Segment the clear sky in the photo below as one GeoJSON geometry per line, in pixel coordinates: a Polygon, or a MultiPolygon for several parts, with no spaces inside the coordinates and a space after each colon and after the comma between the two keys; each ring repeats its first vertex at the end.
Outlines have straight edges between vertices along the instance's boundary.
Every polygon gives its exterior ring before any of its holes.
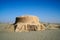
{"type": "Polygon", "coordinates": [[[0,0],[0,22],[11,22],[9,23],[14,22],[15,22],[15,18],[18,16],[25,15],[35,15],[39,17],[40,19],[40,21],[45,22],[58,23],[60,23],[60,1],[58,0],[29,0],[31,1],[27,0],[9,0],[11,1],[7,0],[1,0],[3,1],[0,0]]]}

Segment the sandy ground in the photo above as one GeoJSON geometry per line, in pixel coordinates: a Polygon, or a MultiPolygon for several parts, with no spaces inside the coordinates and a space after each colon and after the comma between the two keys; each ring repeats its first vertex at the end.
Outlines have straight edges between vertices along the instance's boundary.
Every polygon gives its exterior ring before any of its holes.
{"type": "Polygon", "coordinates": [[[37,31],[25,32],[5,32],[1,31],[0,34],[0,40],[60,40],[60,29],[58,30],[49,30],[41,31],[37,31]]]}

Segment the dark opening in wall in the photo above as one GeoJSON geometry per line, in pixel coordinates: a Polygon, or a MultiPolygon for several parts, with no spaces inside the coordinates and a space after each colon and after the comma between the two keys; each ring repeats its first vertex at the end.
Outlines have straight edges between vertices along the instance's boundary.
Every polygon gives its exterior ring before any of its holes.
{"type": "Polygon", "coordinates": [[[35,25],[27,25],[27,29],[30,31],[37,31],[37,26],[35,25]]]}

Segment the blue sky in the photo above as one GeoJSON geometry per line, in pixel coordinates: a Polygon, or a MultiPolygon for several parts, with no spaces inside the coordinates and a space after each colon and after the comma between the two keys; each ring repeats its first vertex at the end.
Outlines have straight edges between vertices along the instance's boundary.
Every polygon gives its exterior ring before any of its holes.
{"type": "Polygon", "coordinates": [[[45,22],[56,23],[60,23],[60,1],[58,0],[42,0],[44,1],[40,0],[14,0],[16,1],[12,0],[8,1],[10,0],[2,0],[4,1],[0,0],[0,22],[11,22],[9,23],[13,22],[14,23],[15,22],[15,18],[18,16],[27,15],[34,15],[39,17],[40,19],[40,21],[45,22]]]}

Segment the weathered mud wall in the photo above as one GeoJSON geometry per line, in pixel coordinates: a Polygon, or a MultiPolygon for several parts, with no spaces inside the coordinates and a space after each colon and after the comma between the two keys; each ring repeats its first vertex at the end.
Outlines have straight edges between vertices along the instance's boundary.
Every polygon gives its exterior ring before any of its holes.
{"type": "Polygon", "coordinates": [[[16,19],[15,23],[21,22],[24,23],[39,23],[39,21],[38,17],[34,16],[23,16],[19,17],[16,17],[16,19]]]}

